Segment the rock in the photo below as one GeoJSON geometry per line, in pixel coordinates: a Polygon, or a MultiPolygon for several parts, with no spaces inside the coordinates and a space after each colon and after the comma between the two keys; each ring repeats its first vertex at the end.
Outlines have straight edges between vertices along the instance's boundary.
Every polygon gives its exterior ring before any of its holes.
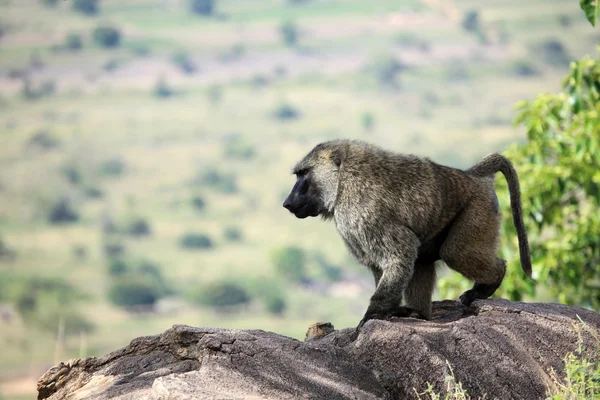
{"type": "Polygon", "coordinates": [[[317,339],[321,338],[331,333],[335,330],[333,325],[328,322],[317,322],[310,325],[306,333],[305,340],[306,341],[317,339]]]}
{"type": "MultiPolygon", "coordinates": [[[[554,384],[550,376],[551,369],[562,372],[564,356],[576,348],[578,336],[572,325],[578,323],[577,314],[591,329],[600,330],[600,315],[584,309],[555,304],[517,303],[499,299],[477,300],[469,309],[454,301],[435,302],[432,322],[408,318],[389,321],[369,320],[357,335],[353,327],[336,331],[324,322],[314,325],[313,332],[325,327],[323,334],[312,335],[306,343],[265,331],[200,328],[178,325],[159,335],[134,339],[128,346],[99,358],[91,357],[59,364],[44,374],[38,382],[38,399],[254,399],[407,399],[416,398],[416,390],[423,393],[429,381],[437,392],[443,392],[445,378],[452,368],[454,375],[472,398],[501,399],[543,399],[554,384]]],[[[582,336],[590,350],[598,344],[588,335],[582,336]]]]}

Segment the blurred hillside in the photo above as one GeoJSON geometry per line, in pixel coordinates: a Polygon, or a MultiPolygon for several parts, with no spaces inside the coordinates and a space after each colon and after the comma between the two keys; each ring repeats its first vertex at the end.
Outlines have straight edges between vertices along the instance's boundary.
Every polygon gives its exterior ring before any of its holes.
{"type": "Polygon", "coordinates": [[[511,127],[516,101],[558,88],[571,60],[593,52],[600,39],[573,0],[489,1],[463,0],[137,0],[0,0],[0,363],[0,395],[30,398],[34,388],[24,377],[36,378],[55,360],[101,354],[126,344],[133,337],[161,332],[174,324],[265,329],[301,339],[309,322],[330,321],[338,328],[356,325],[374,288],[370,275],[350,258],[332,224],[315,219],[298,221],[280,205],[294,181],[290,171],[295,161],[320,141],[342,137],[364,139],[397,151],[419,154],[456,167],[465,167],[485,154],[523,139],[525,134],[511,127]]]}

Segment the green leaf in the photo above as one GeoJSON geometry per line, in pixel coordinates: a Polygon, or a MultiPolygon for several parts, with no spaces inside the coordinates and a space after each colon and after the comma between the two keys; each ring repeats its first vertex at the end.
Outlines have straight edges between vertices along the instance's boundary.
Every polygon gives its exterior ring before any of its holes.
{"type": "Polygon", "coordinates": [[[580,5],[590,23],[595,27],[598,20],[598,17],[600,13],[599,0],[580,0],[580,5]]]}

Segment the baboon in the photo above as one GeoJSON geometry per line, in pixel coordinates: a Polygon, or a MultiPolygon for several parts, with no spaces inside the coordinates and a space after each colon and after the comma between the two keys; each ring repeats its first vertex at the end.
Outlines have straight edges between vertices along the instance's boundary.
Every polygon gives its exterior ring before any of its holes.
{"type": "Polygon", "coordinates": [[[489,298],[500,285],[505,274],[505,261],[496,256],[499,244],[499,231],[501,220],[498,201],[494,188],[494,173],[502,172],[508,183],[513,219],[518,236],[521,265],[527,276],[531,277],[531,263],[527,236],[523,222],[518,177],[510,161],[498,153],[490,154],[466,171],[440,165],[426,158],[395,153],[361,141],[351,140],[334,140],[319,144],[295,165],[293,172],[298,179],[282,205],[298,218],[322,216],[325,220],[333,220],[348,249],[359,262],[369,268],[374,276],[376,288],[365,314],[359,324],[359,329],[368,319],[385,319],[392,316],[431,319],[431,299],[435,281],[435,262],[439,260],[474,282],[474,286],[460,296],[460,301],[467,306],[476,299],[489,298]]]}

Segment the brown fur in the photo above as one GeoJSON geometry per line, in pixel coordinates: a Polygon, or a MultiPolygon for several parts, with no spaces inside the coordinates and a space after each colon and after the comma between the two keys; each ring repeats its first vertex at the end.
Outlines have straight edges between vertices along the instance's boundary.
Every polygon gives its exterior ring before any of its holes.
{"type": "Polygon", "coordinates": [[[461,301],[468,305],[475,299],[490,297],[501,283],[505,273],[505,261],[496,257],[499,243],[500,216],[498,212],[498,201],[493,188],[493,173],[501,171],[508,180],[514,219],[518,234],[523,269],[530,276],[531,268],[527,238],[522,219],[518,178],[511,163],[501,155],[494,154],[487,157],[467,171],[444,166],[416,156],[397,154],[360,141],[337,140],[319,144],[295,166],[294,171],[298,176],[297,182],[283,205],[300,218],[319,215],[327,219],[333,219],[350,252],[363,264],[372,270],[377,287],[359,327],[368,319],[395,316],[418,316],[429,319],[431,315],[431,298],[435,280],[435,261],[442,260],[450,267],[475,282],[473,288],[461,295],[461,301]]]}

